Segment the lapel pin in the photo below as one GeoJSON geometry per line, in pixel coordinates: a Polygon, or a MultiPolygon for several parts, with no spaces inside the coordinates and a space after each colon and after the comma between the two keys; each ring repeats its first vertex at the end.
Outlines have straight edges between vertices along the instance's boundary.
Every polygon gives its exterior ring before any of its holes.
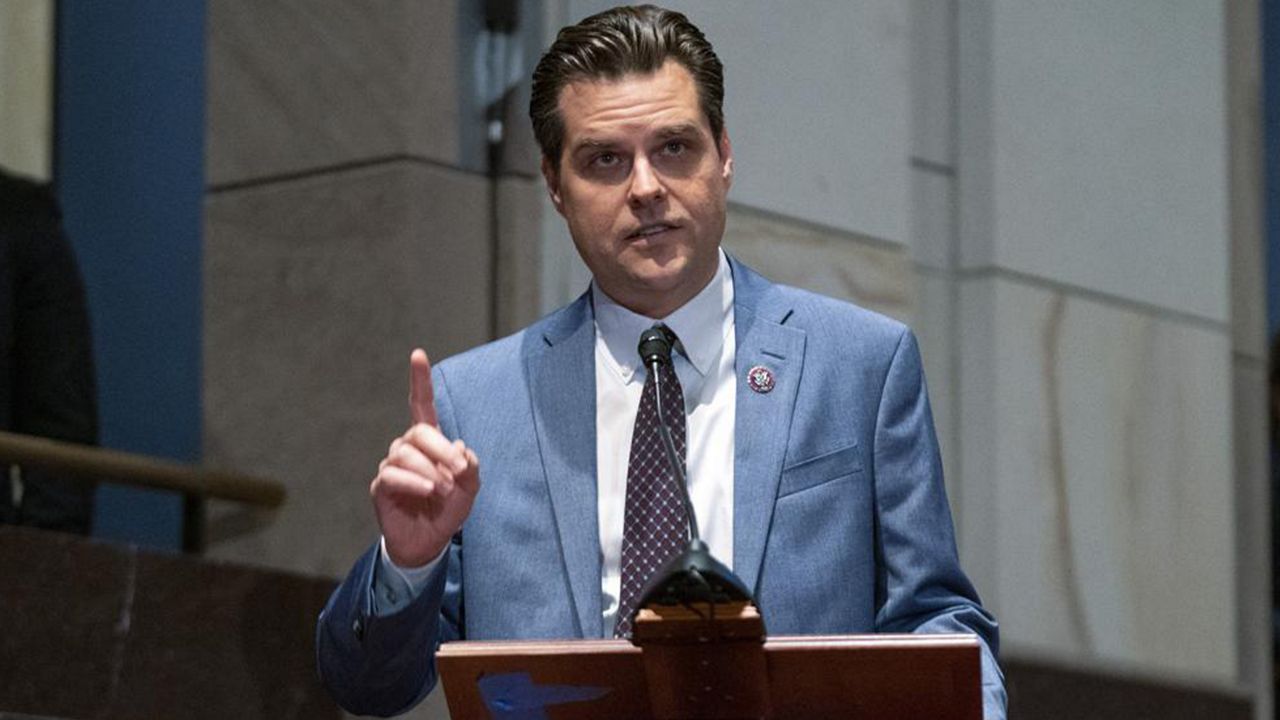
{"type": "Polygon", "coordinates": [[[763,365],[756,365],[747,372],[747,379],[749,387],[755,392],[763,394],[771,391],[775,385],[775,379],[771,370],[763,365]]]}

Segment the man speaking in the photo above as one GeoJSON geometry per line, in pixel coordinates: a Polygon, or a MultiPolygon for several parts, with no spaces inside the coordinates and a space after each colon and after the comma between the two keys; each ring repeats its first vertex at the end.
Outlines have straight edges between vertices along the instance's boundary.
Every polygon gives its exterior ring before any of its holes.
{"type": "Polygon", "coordinates": [[[996,660],[997,628],[959,567],[917,344],[906,326],[852,305],[770,282],[720,250],[734,158],[722,111],[723,68],[703,34],[680,13],[648,6],[615,8],[563,29],[534,71],[530,111],[548,190],[594,280],[583,297],[520,332],[430,367],[421,349],[410,357],[412,427],[390,444],[369,489],[383,537],[359,561],[329,601],[317,624],[318,659],[323,682],[343,706],[356,713],[387,715],[410,709],[436,682],[434,655],[440,642],[462,639],[627,637],[640,592],[655,567],[680,548],[688,517],[668,478],[673,470],[657,439],[656,380],[675,436],[676,461],[685,465],[695,518],[714,557],[726,562],[750,590],[771,633],[972,632],[981,638],[984,707],[987,718],[1004,718],[1006,693],[996,660]],[[638,338],[656,325],[676,349],[664,373],[649,374],[636,351],[638,338]]]}

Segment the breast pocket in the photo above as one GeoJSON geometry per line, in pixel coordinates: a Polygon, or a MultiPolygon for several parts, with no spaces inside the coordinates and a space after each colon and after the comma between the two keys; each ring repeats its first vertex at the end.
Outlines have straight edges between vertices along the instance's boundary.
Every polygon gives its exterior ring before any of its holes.
{"type": "Polygon", "coordinates": [[[798,462],[784,469],[780,480],[779,497],[780,498],[863,472],[862,460],[858,445],[854,444],[841,449],[798,462]]]}

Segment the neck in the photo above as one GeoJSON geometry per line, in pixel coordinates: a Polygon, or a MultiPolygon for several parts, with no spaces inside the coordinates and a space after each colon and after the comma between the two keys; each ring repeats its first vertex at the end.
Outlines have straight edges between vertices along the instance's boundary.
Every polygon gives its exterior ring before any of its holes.
{"type": "Polygon", "coordinates": [[[716,277],[719,266],[719,260],[712,266],[709,273],[691,291],[687,290],[680,293],[661,293],[645,292],[634,295],[618,293],[599,284],[599,289],[614,302],[632,312],[656,321],[663,320],[684,306],[700,294],[716,277]]]}

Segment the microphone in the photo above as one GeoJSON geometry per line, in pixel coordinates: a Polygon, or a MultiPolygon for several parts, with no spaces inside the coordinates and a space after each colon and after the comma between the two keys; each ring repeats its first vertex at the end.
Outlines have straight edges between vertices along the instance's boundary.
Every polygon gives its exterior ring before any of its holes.
{"type": "Polygon", "coordinates": [[[654,378],[655,399],[659,425],[658,429],[673,477],[679,488],[679,495],[683,503],[689,523],[687,529],[689,542],[699,541],[700,537],[695,515],[687,485],[687,480],[683,465],[678,456],[662,400],[663,393],[662,376],[659,370],[660,366],[672,364],[671,354],[673,345],[674,334],[663,325],[656,325],[641,333],[638,349],[643,363],[654,378]]]}
{"type": "Polygon", "coordinates": [[[654,604],[671,606],[682,605],[687,607],[696,601],[713,605],[739,601],[753,602],[750,592],[731,570],[712,556],[707,545],[701,540],[684,470],[673,441],[670,425],[663,409],[661,365],[670,365],[674,334],[663,325],[655,325],[641,334],[638,350],[642,361],[654,379],[659,431],[672,473],[672,480],[676,483],[688,517],[688,542],[684,550],[667,561],[646,584],[637,609],[654,604]]]}

